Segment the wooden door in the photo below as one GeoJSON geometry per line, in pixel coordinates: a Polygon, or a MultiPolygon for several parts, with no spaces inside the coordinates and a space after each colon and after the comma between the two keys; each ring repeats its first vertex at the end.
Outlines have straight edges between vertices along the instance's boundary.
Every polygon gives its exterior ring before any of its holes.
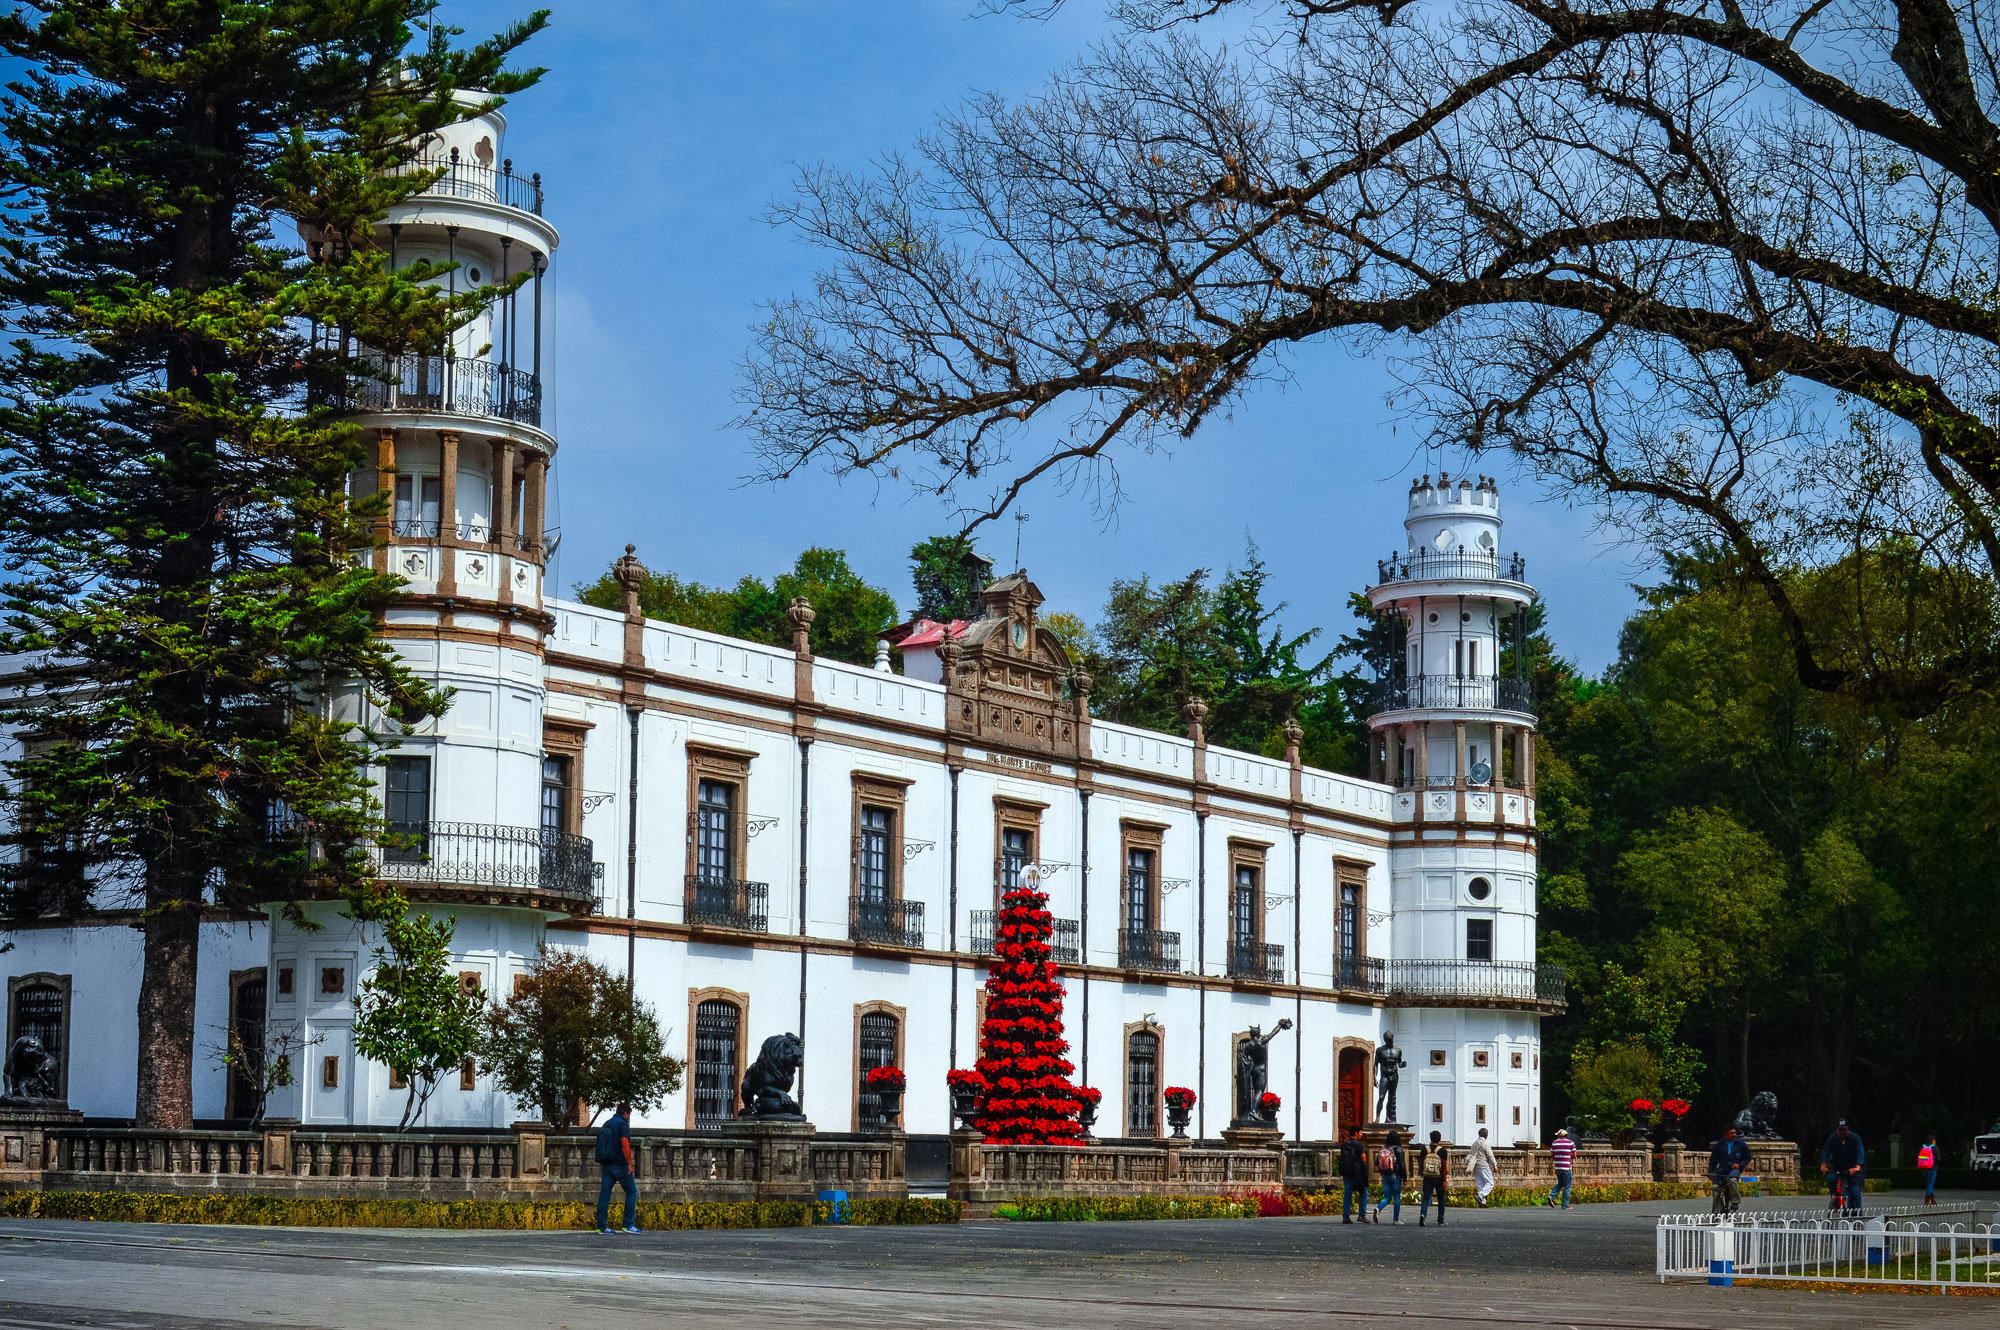
{"type": "Polygon", "coordinates": [[[1336,1134],[1342,1139],[1350,1129],[1358,1129],[1367,1123],[1371,1106],[1368,1100],[1368,1054],[1366,1050],[1351,1047],[1340,1050],[1338,1065],[1336,1134]]]}

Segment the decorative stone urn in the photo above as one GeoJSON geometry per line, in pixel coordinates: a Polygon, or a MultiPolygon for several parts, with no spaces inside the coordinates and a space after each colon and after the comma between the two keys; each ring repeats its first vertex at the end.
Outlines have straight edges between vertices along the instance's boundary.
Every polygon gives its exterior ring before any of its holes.
{"type": "Polygon", "coordinates": [[[1186,1129],[1192,1119],[1192,1106],[1178,1106],[1170,1104],[1167,1108],[1167,1119],[1172,1131],[1172,1138],[1187,1139],[1186,1129]]]}

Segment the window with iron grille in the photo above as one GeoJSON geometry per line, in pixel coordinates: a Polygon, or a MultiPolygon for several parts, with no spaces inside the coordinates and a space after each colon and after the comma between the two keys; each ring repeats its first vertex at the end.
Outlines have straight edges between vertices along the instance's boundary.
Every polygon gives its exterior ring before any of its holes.
{"type": "Polygon", "coordinates": [[[693,1091],[692,1104],[694,1125],[698,1127],[720,1125],[734,1119],[741,1013],[736,1003],[719,999],[701,1001],[696,1007],[692,1081],[693,1091]]]}
{"type": "Polygon", "coordinates": [[[704,780],[698,784],[696,873],[700,879],[711,881],[726,881],[734,878],[734,828],[736,787],[728,783],[704,780]]]}
{"type": "Polygon", "coordinates": [[[1032,833],[1024,829],[1007,828],[1002,834],[1001,869],[1000,873],[1002,892],[1018,889],[1023,886],[1026,868],[1034,857],[1032,833]]]}
{"type": "Polygon", "coordinates": [[[544,831],[560,833],[567,831],[571,759],[565,756],[546,756],[542,762],[541,801],[541,827],[544,831]]]}
{"type": "Polygon", "coordinates": [[[1151,849],[1131,848],[1128,852],[1126,896],[1126,928],[1133,933],[1143,933],[1151,928],[1153,915],[1152,903],[1155,886],[1155,854],[1151,849]]]}
{"type": "Polygon", "coordinates": [[[263,1065],[266,1046],[268,983],[263,973],[243,978],[234,989],[231,1019],[232,1053],[236,1055],[230,1065],[230,1117],[241,1119],[253,1117],[261,1106],[263,1094],[263,1065]]]}
{"type": "Polygon", "coordinates": [[[1127,1134],[1133,1137],[1156,1137],[1158,1133],[1157,1103],[1159,1090],[1159,1037],[1149,1031],[1135,1031],[1128,1037],[1126,1098],[1127,1104],[1127,1134]]]}
{"type": "Polygon", "coordinates": [[[865,1079],[868,1072],[878,1067],[895,1066],[899,1021],[893,1014],[882,1012],[866,1012],[860,1016],[857,1070],[857,1084],[862,1086],[858,1101],[859,1126],[864,1129],[886,1125],[879,1096],[866,1089],[865,1079]]]}
{"type": "Polygon", "coordinates": [[[44,1050],[60,1060],[66,1016],[64,997],[60,989],[49,984],[30,984],[17,989],[14,995],[14,1039],[30,1035],[36,1038],[44,1050]]]}
{"type": "Polygon", "coordinates": [[[1490,962],[1493,958],[1493,921],[1489,919],[1467,919],[1466,924],[1466,960],[1490,962]]]}
{"type": "Polygon", "coordinates": [[[1257,909],[1259,890],[1258,871],[1253,865],[1237,865],[1232,902],[1232,938],[1236,945],[1248,947],[1257,941],[1257,909]]]}
{"type": "Polygon", "coordinates": [[[875,806],[863,806],[860,813],[859,880],[860,894],[870,902],[882,902],[891,898],[891,864],[890,859],[893,824],[892,810],[875,806]]]}
{"type": "Polygon", "coordinates": [[[385,787],[385,818],[392,830],[417,830],[429,821],[431,786],[431,762],[428,756],[394,756],[388,759],[385,787]]]}
{"type": "Polygon", "coordinates": [[[395,492],[394,535],[421,538],[437,536],[439,529],[442,495],[441,477],[435,476],[421,476],[407,473],[396,476],[395,492]]]}

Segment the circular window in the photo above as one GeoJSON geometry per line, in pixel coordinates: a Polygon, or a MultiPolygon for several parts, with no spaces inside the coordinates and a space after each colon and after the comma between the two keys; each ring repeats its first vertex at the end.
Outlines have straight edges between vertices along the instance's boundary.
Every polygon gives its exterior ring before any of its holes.
{"type": "Polygon", "coordinates": [[[1461,623],[1471,623],[1471,614],[1468,612],[1461,612],[1461,623]]]}
{"type": "Polygon", "coordinates": [[[1473,899],[1482,901],[1487,899],[1491,894],[1491,883],[1486,877],[1475,877],[1468,883],[1467,892],[1473,899]]]}
{"type": "Polygon", "coordinates": [[[468,275],[472,283],[477,284],[481,281],[481,277],[480,270],[476,267],[470,267],[468,270],[468,275]]]}
{"type": "Polygon", "coordinates": [[[1434,624],[1439,621],[1439,615],[1435,612],[1431,612],[1429,615],[1429,622],[1434,624]]]}

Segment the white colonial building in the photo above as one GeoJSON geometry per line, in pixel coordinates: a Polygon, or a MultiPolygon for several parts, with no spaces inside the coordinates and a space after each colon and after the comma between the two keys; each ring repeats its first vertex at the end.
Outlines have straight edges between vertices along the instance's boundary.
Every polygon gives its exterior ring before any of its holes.
{"type": "MultiPolygon", "coordinates": [[[[1498,1143],[1541,1138],[1538,1020],[1561,1005],[1561,976],[1535,964],[1534,728],[1524,683],[1500,676],[1502,653],[1532,597],[1519,557],[1501,556],[1498,495],[1490,481],[1420,480],[1409,496],[1407,552],[1383,563],[1369,597],[1406,629],[1405,663],[1384,681],[1368,781],[1206,744],[1195,699],[1182,735],[1093,721],[1086,678],[1040,622],[1042,595],[1023,572],[992,582],[971,622],[900,629],[904,673],[814,658],[808,605],[793,606],[794,648],[759,646],[638,616],[636,558],[621,561],[628,611],[597,609],[547,595],[543,495],[557,442],[542,429],[539,277],[558,244],[535,181],[512,172],[497,112],[444,131],[448,175],[385,222],[382,240],[399,259],[452,258],[474,279],[536,274],[449,358],[402,357],[363,415],[377,464],[354,481],[395,495],[377,558],[409,583],[381,629],[415,670],[456,691],[449,714],[400,747],[380,772],[388,819],[413,838],[379,862],[422,908],[453,914],[463,981],[500,996],[544,943],[583,949],[633,977],[689,1066],[683,1090],[642,1122],[700,1128],[728,1121],[740,1072],[767,1035],[797,1031],[806,1049],[800,1100],[822,1133],[880,1126],[860,1074],[888,1062],[909,1072],[902,1126],[919,1135],[949,1130],[945,1071],[974,1063],[997,894],[1032,870],[1051,894],[1078,1080],[1103,1091],[1099,1136],[1162,1135],[1162,1089],[1185,1084],[1200,1094],[1195,1131],[1212,1136],[1230,1119],[1233,1046],[1251,1028],[1294,1022],[1270,1047],[1270,1079],[1288,1135],[1322,1140],[1372,1117],[1370,1058],[1389,1031],[1406,1056],[1398,1116],[1462,1142],[1486,1124],[1498,1143]]],[[[394,1124],[405,1092],[350,1046],[356,999],[378,939],[327,903],[309,907],[320,929],[302,932],[263,912],[216,916],[203,930],[197,1021],[204,1047],[288,1030],[303,1042],[299,1082],[267,1108],[310,1124],[394,1124]]],[[[19,927],[6,953],[8,1039],[33,1031],[58,1053],[67,1102],[95,1118],[133,1112],[140,948],[129,918],[110,913],[87,924],[19,927]]],[[[523,1114],[470,1065],[428,1101],[430,1127],[504,1125],[523,1114]]],[[[208,1058],[195,1086],[198,1117],[243,1117],[252,1094],[208,1058]]]]}

